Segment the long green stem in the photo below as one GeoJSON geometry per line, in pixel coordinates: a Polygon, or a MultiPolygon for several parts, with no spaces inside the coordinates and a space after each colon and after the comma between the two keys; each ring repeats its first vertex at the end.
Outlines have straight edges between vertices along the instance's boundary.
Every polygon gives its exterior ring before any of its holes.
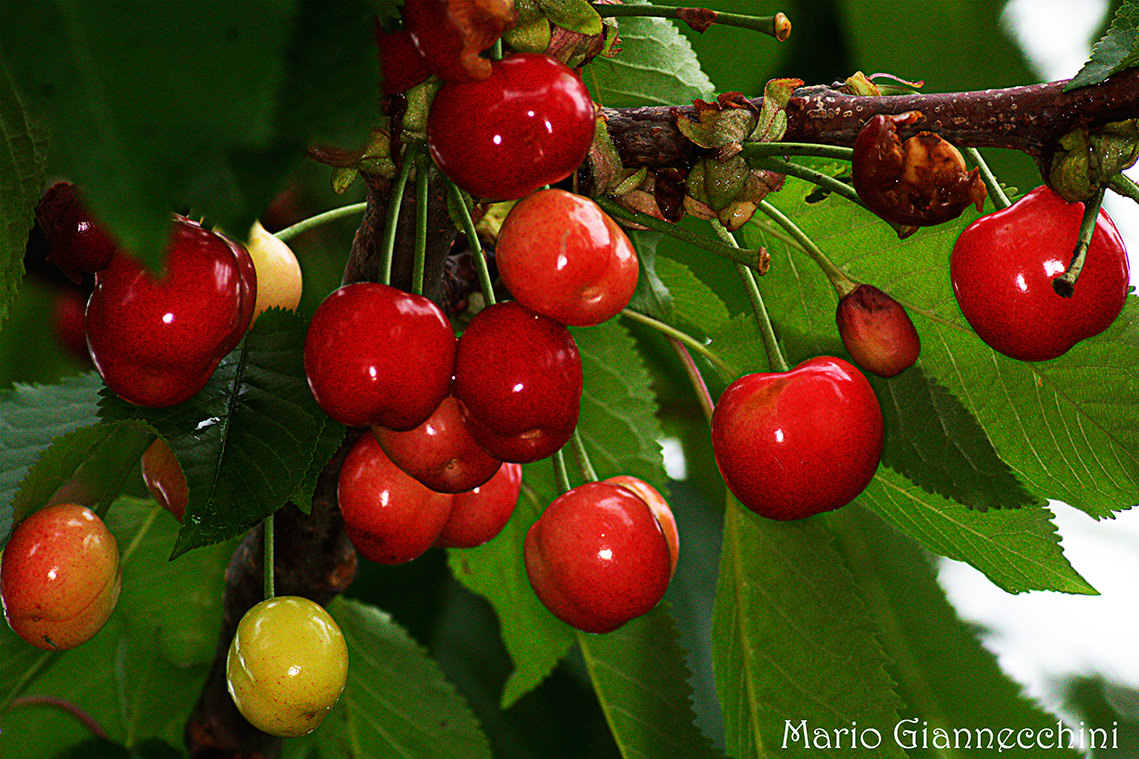
{"type": "Polygon", "coordinates": [[[762,273],[766,271],[769,260],[766,251],[759,249],[744,249],[723,244],[716,240],[685,230],[672,223],[661,220],[647,214],[630,210],[619,204],[611,198],[603,196],[594,199],[600,207],[612,216],[643,226],[651,230],[662,233],[730,260],[735,263],[743,265],[762,273]]]}
{"type": "MultiPolygon", "coordinates": [[[[779,346],[769,314],[764,303],[755,278],[753,272],[745,267],[739,265],[737,269],[752,307],[763,343],[767,354],[772,371],[787,371],[789,366],[779,346]]],[[[713,227],[724,242],[734,243],[735,239],[731,232],[718,223],[713,223],[713,227]]]]}
{"type": "Polygon", "coordinates": [[[285,242],[317,226],[340,219],[361,214],[367,207],[366,201],[336,208],[317,214],[274,233],[277,238],[285,242]]]}
{"type": "Polygon", "coordinates": [[[380,274],[380,281],[385,284],[390,284],[395,242],[398,225],[398,220],[404,192],[412,168],[416,161],[420,148],[419,143],[410,143],[406,149],[400,170],[392,184],[380,248],[381,257],[380,274]]]}
{"type": "Polygon", "coordinates": [[[714,403],[701,373],[686,346],[678,340],[671,337],[667,340],[680,359],[690,383],[696,395],[702,411],[707,420],[710,424],[714,410],[714,403]]]}
{"type": "Polygon", "coordinates": [[[275,522],[274,515],[271,514],[264,519],[263,542],[263,555],[264,595],[267,600],[275,596],[275,532],[274,526],[275,522]]]}
{"type": "Polygon", "coordinates": [[[1103,200],[1105,191],[1102,186],[1094,197],[1085,202],[1083,215],[1076,245],[1070,262],[1065,272],[1052,281],[1054,291],[1063,297],[1071,297],[1074,292],[1074,288],[1084,266],[1103,200]]]}
{"type": "Polygon", "coordinates": [[[553,456],[553,461],[555,473],[555,481],[558,491],[562,493],[566,492],[571,489],[571,484],[569,478],[564,455],[564,449],[559,449],[553,456]]]}
{"type": "Polygon", "coordinates": [[[747,142],[743,144],[741,154],[745,159],[769,157],[775,157],[798,156],[828,158],[848,161],[853,159],[853,149],[849,147],[797,142],[747,142]]]}
{"type": "Polygon", "coordinates": [[[493,290],[493,282],[489,273],[489,268],[485,252],[482,248],[474,222],[471,216],[461,189],[448,179],[447,186],[452,206],[459,219],[462,230],[472,251],[475,266],[486,305],[492,305],[496,302],[493,290]]]}
{"type": "Polygon", "coordinates": [[[760,202],[759,207],[765,214],[790,235],[792,239],[822,270],[835,289],[840,298],[852,291],[859,285],[838,268],[809,237],[790,219],[766,200],[760,202]]]}
{"type": "Polygon", "coordinates": [[[580,434],[580,429],[575,427],[571,440],[577,465],[584,479],[591,482],[596,482],[599,478],[593,466],[580,434]]]}
{"type": "Polygon", "coordinates": [[[421,154],[418,159],[416,179],[416,217],[415,250],[411,287],[414,294],[422,294],[424,280],[428,223],[428,202],[430,158],[425,154],[421,154]]]}
{"type": "Polygon", "coordinates": [[[775,38],[779,41],[785,41],[790,35],[791,25],[786,15],[780,12],[772,16],[753,16],[715,11],[707,9],[649,5],[622,5],[598,4],[593,6],[602,17],[657,17],[683,20],[697,31],[702,31],[712,23],[756,31],[775,38]]]}
{"type": "Polygon", "coordinates": [[[1008,208],[1011,202],[998,180],[978,149],[974,147],[968,147],[966,152],[975,164],[990,196],[998,209],[1008,208]]]}
{"type": "Polygon", "coordinates": [[[796,177],[811,182],[860,206],[864,205],[854,188],[841,180],[819,171],[778,157],[770,156],[766,157],[758,157],[749,162],[749,166],[754,169],[764,169],[796,177]]]}
{"type": "Polygon", "coordinates": [[[698,353],[712,363],[724,376],[730,376],[735,372],[735,368],[725,362],[706,345],[687,333],[653,317],[627,308],[620,311],[621,315],[648,326],[661,333],[670,340],[674,340],[684,346],[698,353]]]}

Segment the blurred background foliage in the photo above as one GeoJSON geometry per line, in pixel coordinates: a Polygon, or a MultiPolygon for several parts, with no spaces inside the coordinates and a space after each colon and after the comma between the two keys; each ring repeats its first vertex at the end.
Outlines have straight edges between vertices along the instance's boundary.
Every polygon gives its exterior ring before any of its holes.
{"type": "MultiPolygon", "coordinates": [[[[926,91],[945,92],[1026,84],[1041,80],[1003,20],[1004,0],[800,0],[718,0],[710,5],[720,10],[754,14],[785,12],[794,24],[791,38],[783,44],[740,29],[713,27],[702,35],[684,29],[717,90],[759,95],[768,79],[794,76],[810,84],[839,81],[856,71],[890,73],[902,79],[924,81],[926,91]]],[[[436,657],[447,674],[471,702],[492,741],[495,755],[514,759],[618,756],[579,659],[573,654],[545,683],[505,712],[497,707],[511,665],[489,606],[452,581],[443,552],[433,551],[411,564],[387,568],[365,562],[349,593],[384,608],[436,657]]],[[[707,733],[722,743],[706,653],[721,527],[719,521],[722,487],[707,442],[705,423],[670,352],[654,335],[638,333],[659,385],[663,429],[683,454],[683,471],[672,469],[670,502],[685,528],[681,561],[692,569],[669,590],[668,602],[686,634],[683,642],[693,657],[696,710],[707,733]]],[[[42,242],[29,242],[24,286],[0,335],[0,389],[18,383],[48,382],[91,368],[88,360],[44,328],[58,323],[55,311],[76,288],[43,260],[42,242]]],[[[355,228],[354,218],[308,231],[292,242],[304,272],[305,290],[300,310],[307,316],[338,283],[355,228]]],[[[327,167],[301,161],[261,219],[273,231],[319,211],[364,199],[359,184],[342,196],[332,192],[327,167]]],[[[1072,715],[1099,725],[1119,720],[1122,735],[1139,733],[1139,700],[1133,691],[1090,677],[1072,680],[1058,696],[1072,715]]],[[[688,265],[740,313],[747,307],[733,267],[713,266],[670,240],[662,240],[661,250],[688,265]]],[[[1032,162],[1020,154],[987,155],[1003,182],[1026,190],[1039,182],[1032,162]]],[[[1070,13],[1101,8],[1097,2],[1072,2],[1070,13]]],[[[1137,756],[1123,751],[1096,753],[1097,757],[1137,756]]]]}

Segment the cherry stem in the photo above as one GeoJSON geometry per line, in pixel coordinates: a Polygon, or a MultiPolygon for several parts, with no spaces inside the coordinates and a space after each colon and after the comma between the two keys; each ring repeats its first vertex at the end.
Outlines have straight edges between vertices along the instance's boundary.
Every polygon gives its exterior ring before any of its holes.
{"type": "Polygon", "coordinates": [[[1065,272],[1051,282],[1055,292],[1062,297],[1069,298],[1073,295],[1076,282],[1084,266],[1091,240],[1096,228],[1096,224],[1104,196],[1105,189],[1101,187],[1094,196],[1085,203],[1079,234],[1072,258],[1065,272]]]}
{"type": "Polygon", "coordinates": [[[358,215],[364,212],[367,207],[367,201],[336,208],[320,213],[296,223],[273,234],[279,239],[285,242],[317,226],[343,218],[358,215]]]}
{"type": "Polygon", "coordinates": [[[1122,173],[1111,176],[1108,182],[1108,187],[1120,195],[1139,203],[1139,184],[1122,173]]]}
{"type": "Polygon", "coordinates": [[[998,209],[1003,209],[1011,206],[1012,202],[1008,197],[999,181],[980,152],[976,147],[966,147],[965,151],[976,166],[990,196],[998,209]]]}
{"type": "Polygon", "coordinates": [[[458,186],[448,179],[446,183],[452,206],[459,219],[462,230],[472,251],[475,268],[486,305],[492,305],[496,302],[493,291],[493,282],[490,276],[485,252],[481,245],[474,221],[471,217],[464,195],[458,186]]]}
{"type": "Polygon", "coordinates": [[[576,462],[583,478],[588,481],[594,482],[599,480],[580,434],[580,427],[575,427],[571,440],[576,462]]]}
{"type": "Polygon", "coordinates": [[[275,597],[275,523],[274,514],[271,514],[264,519],[263,540],[263,563],[264,585],[264,598],[269,599],[275,597]]]}
{"type": "Polygon", "coordinates": [[[764,169],[791,176],[811,182],[860,206],[864,205],[852,186],[841,180],[824,173],[779,157],[769,156],[752,158],[748,163],[752,169],[764,169]]]}
{"type": "Polygon", "coordinates": [[[419,143],[410,143],[403,156],[403,162],[390,190],[388,205],[380,247],[381,258],[380,269],[380,281],[384,284],[390,284],[392,267],[399,215],[402,204],[403,196],[411,170],[416,161],[420,148],[419,143]]]}
{"type": "Polygon", "coordinates": [[[840,299],[858,287],[857,283],[838,268],[808,236],[794,222],[766,200],[760,202],[759,207],[765,214],[788,234],[795,246],[808,255],[822,270],[834,288],[840,299]]]}
{"type": "Polygon", "coordinates": [[[105,740],[110,740],[109,735],[99,723],[92,717],[75,705],[61,698],[44,695],[30,695],[18,698],[12,701],[10,708],[37,706],[46,706],[58,709],[74,717],[86,727],[95,737],[105,740]]]}
{"type": "Polygon", "coordinates": [[[792,25],[786,15],[780,12],[772,16],[753,16],[715,11],[701,8],[685,8],[649,5],[621,5],[597,4],[592,7],[603,17],[654,17],[678,19],[683,21],[696,31],[702,32],[713,23],[756,31],[772,37],[781,42],[789,37],[792,25]]]}
{"type": "Polygon", "coordinates": [[[415,245],[411,286],[413,294],[422,295],[423,291],[428,225],[428,202],[430,157],[423,152],[417,157],[416,180],[416,212],[415,245]]]}
{"type": "Polygon", "coordinates": [[[661,333],[667,338],[695,351],[712,363],[726,378],[735,374],[735,369],[724,361],[706,345],[691,335],[651,316],[626,308],[621,311],[621,315],[641,323],[661,333]]]}
{"type": "Polygon", "coordinates": [[[703,235],[693,233],[674,224],[643,213],[627,209],[608,196],[599,196],[594,199],[602,209],[611,215],[667,235],[725,258],[761,273],[766,271],[769,260],[767,252],[763,249],[744,249],[727,245],[703,235]]]}
{"type": "Polygon", "coordinates": [[[706,384],[691,354],[684,343],[674,337],[668,337],[667,340],[680,360],[706,419],[710,424],[714,410],[714,403],[706,384]]]}
{"type": "MultiPolygon", "coordinates": [[[[769,364],[773,371],[786,371],[790,368],[779,346],[776,335],[753,272],[746,267],[737,265],[737,269],[752,307],[763,343],[768,357],[769,364]]],[[[735,236],[722,225],[713,221],[712,226],[719,236],[727,243],[735,243],[735,236]]]]}
{"type": "Polygon", "coordinates": [[[744,142],[741,153],[745,159],[772,157],[798,156],[826,158],[849,161],[853,159],[853,148],[841,146],[802,142],[744,142]]]}
{"type": "Polygon", "coordinates": [[[571,487],[564,455],[564,449],[560,449],[552,456],[555,473],[555,481],[558,491],[562,493],[570,491],[571,487]]]}

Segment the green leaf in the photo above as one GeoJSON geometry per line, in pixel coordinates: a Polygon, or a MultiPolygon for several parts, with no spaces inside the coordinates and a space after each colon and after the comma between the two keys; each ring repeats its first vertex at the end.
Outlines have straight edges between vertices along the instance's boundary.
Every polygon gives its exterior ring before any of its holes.
{"type": "MultiPolygon", "coordinates": [[[[962,759],[989,757],[999,753],[982,732],[978,748],[977,730],[1011,730],[1014,737],[1020,729],[1055,743],[1058,720],[1022,693],[1022,686],[1008,677],[1000,668],[993,654],[982,646],[973,627],[962,622],[946,599],[927,556],[911,541],[856,507],[835,512],[830,522],[836,529],[839,545],[873,614],[881,623],[883,646],[894,662],[890,668],[898,684],[898,691],[907,704],[898,736],[904,748],[919,748],[912,756],[926,756],[921,745],[923,733],[936,745],[938,731],[946,731],[956,746],[951,755],[962,759]],[[907,731],[916,731],[917,747],[912,739],[907,731]]],[[[1052,744],[1046,750],[1011,751],[1012,755],[1074,757],[1080,752],[1052,744]]],[[[873,726],[882,729],[884,739],[893,742],[894,723],[873,726]]],[[[945,755],[934,751],[929,756],[945,755]]]]}
{"type": "Polygon", "coordinates": [[[670,293],[675,316],[682,324],[710,333],[718,329],[730,319],[730,314],[722,299],[684,264],[665,257],[659,257],[656,262],[656,271],[670,293]]]}
{"type": "MultiPolygon", "coordinates": [[[[727,752],[738,759],[760,758],[771,755],[848,757],[848,751],[818,750],[784,742],[787,724],[834,729],[857,723],[863,726],[895,725],[901,704],[886,668],[888,660],[878,640],[878,631],[822,521],[774,522],[752,514],[729,496],[713,621],[714,665],[718,692],[724,714],[727,752]]],[[[880,748],[858,752],[861,757],[905,757],[904,751],[884,740],[880,748]]]]}
{"type": "Polygon", "coordinates": [[[919,365],[887,381],[868,375],[879,397],[889,435],[882,459],[884,464],[904,473],[927,491],[972,508],[1008,508],[1042,504],[1043,500],[1028,493],[1007,465],[999,457],[975,419],[958,399],[937,382],[926,376],[919,365]]]}
{"type": "MultiPolygon", "coordinates": [[[[145,409],[128,404],[105,392],[99,413],[105,418],[137,418],[147,420],[171,445],[186,475],[190,500],[173,555],[239,535],[282,506],[295,493],[311,493],[315,477],[324,463],[316,457],[328,454],[343,435],[343,427],[329,420],[313,399],[304,370],[302,353],[306,326],[301,318],[288,311],[272,310],[261,315],[240,346],[223,360],[204,389],[188,402],[166,409],[145,409]]],[[[304,511],[311,509],[311,501],[296,503],[304,511]]]]}
{"type": "Polygon", "coordinates": [[[675,624],[666,611],[659,607],[649,613],[630,621],[617,630],[603,635],[578,634],[578,640],[599,701],[608,721],[611,732],[625,759],[667,757],[683,757],[687,759],[710,759],[723,756],[696,727],[692,703],[692,689],[688,681],[691,674],[686,664],[675,624]]]}
{"type": "MultiPolygon", "coordinates": [[[[772,198],[852,279],[876,285],[906,307],[922,339],[921,372],[960,401],[952,422],[959,433],[964,409],[981,427],[965,439],[955,432],[953,444],[987,441],[1032,496],[1066,502],[1100,518],[1139,502],[1139,378],[1133,370],[1139,359],[1139,303],[1130,297],[1123,314],[1107,332],[1082,342],[1058,359],[1034,364],[1015,361],[992,351],[973,333],[955,302],[946,264],[957,233],[977,215],[968,211],[961,219],[919,232],[902,241],[879,219],[839,197],[807,204],[810,184],[793,179],[772,198]]],[[[771,269],[760,285],[791,362],[820,353],[844,354],[832,320],[837,296],[815,265],[761,225],[748,226],[749,243],[767,242],[774,258],[771,269]]],[[[888,430],[888,436],[926,428],[925,434],[933,433],[930,417],[910,419],[901,430],[888,430]]],[[[1023,493],[1010,491],[998,500],[990,493],[970,500],[990,504],[1023,502],[1023,493]]],[[[920,482],[921,474],[909,472],[910,464],[895,462],[905,474],[920,482]]],[[[962,451],[969,460],[984,460],[982,450],[962,451]]],[[[962,483],[976,476],[962,469],[962,483]]]]}
{"type": "Polygon", "coordinates": [[[1095,590],[1071,565],[1063,554],[1051,511],[1045,506],[1027,506],[1016,509],[977,511],[929,493],[897,473],[883,466],[857,502],[874,510],[882,518],[934,553],[971,564],[996,585],[1012,594],[1032,590],[1046,590],[1082,594],[1095,594],[1095,590]]]}
{"type": "Polygon", "coordinates": [[[311,137],[341,140],[351,149],[362,143],[377,111],[378,61],[371,33],[374,18],[366,2],[321,3],[308,1],[220,3],[199,0],[175,5],[131,2],[5,4],[0,10],[5,36],[0,51],[29,102],[45,111],[53,137],[52,158],[58,170],[83,187],[95,214],[110,227],[125,247],[148,264],[160,263],[170,211],[189,208],[210,223],[242,235],[279,190],[311,137]]]}
{"type": "Polygon", "coordinates": [[[0,392],[0,535],[7,535],[11,526],[16,492],[36,458],[54,439],[74,430],[80,426],[96,422],[96,394],[103,382],[94,372],[72,377],[53,385],[19,385],[0,392]]]}
{"type": "Polygon", "coordinates": [[[323,724],[308,740],[317,745],[322,756],[350,759],[369,759],[382,756],[398,756],[404,759],[478,759],[491,757],[489,745],[467,703],[423,650],[386,613],[360,602],[338,598],[328,607],[348,641],[350,663],[348,680],[344,693],[323,724]]]}
{"type": "Polygon", "coordinates": [[[1111,76],[1136,65],[1139,61],[1139,5],[1132,0],[1125,0],[1117,9],[1111,25],[1107,31],[1093,47],[1090,58],[1079,71],[1076,76],[1065,85],[1065,91],[1100,83],[1111,76]]]}
{"type": "Polygon", "coordinates": [[[677,105],[699,98],[709,98],[714,91],[712,83],[703,72],[689,42],[668,19],[630,17],[619,20],[619,54],[614,58],[596,57],[587,68],[583,77],[596,100],[608,107],[647,105],[677,105]]]}
{"type": "Polygon", "coordinates": [[[34,210],[44,183],[45,146],[42,134],[33,124],[5,66],[0,60],[0,325],[5,320],[9,307],[15,299],[24,270],[23,261],[28,235],[34,224],[34,210]]]}
{"type": "Polygon", "coordinates": [[[628,308],[668,322],[672,315],[672,296],[657,270],[657,261],[656,250],[661,236],[658,232],[636,231],[631,234],[636,249],[640,269],[636,289],[629,303],[628,308]]]}
{"type": "Polygon", "coordinates": [[[100,513],[119,495],[128,476],[136,470],[141,455],[153,439],[153,432],[144,424],[132,421],[114,421],[94,424],[76,429],[54,440],[30,468],[13,501],[13,520],[17,523],[33,512],[52,503],[75,502],[88,506],[100,513]]]}

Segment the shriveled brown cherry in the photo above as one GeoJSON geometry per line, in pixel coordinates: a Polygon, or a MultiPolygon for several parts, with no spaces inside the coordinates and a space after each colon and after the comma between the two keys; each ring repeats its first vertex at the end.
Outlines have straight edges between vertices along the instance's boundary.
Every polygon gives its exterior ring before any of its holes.
{"type": "Polygon", "coordinates": [[[987,192],[976,168],[967,172],[964,160],[957,148],[933,132],[923,131],[903,141],[898,134],[898,126],[916,123],[924,117],[919,111],[910,111],[902,114],[877,114],[866,122],[855,141],[852,174],[854,188],[867,208],[885,220],[900,225],[899,236],[907,236],[918,227],[935,225],[956,218],[969,204],[981,211],[987,192]]]}

